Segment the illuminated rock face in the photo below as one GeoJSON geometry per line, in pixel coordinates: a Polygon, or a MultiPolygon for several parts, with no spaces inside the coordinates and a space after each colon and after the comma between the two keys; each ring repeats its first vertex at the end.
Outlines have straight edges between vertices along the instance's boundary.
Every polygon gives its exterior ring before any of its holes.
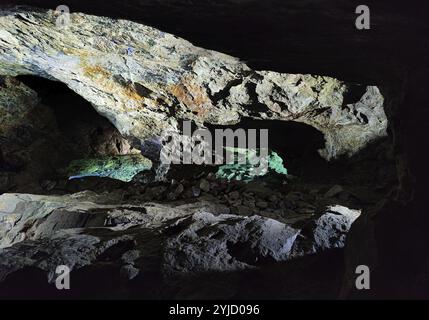
{"type": "Polygon", "coordinates": [[[0,283],[6,276],[27,266],[36,266],[46,272],[50,281],[57,264],[64,264],[75,270],[91,264],[111,262],[125,266],[130,265],[142,272],[149,267],[146,263],[156,255],[160,259],[161,269],[166,276],[213,271],[228,271],[259,268],[269,261],[284,261],[333,248],[342,248],[345,244],[346,234],[361,212],[341,206],[329,207],[323,213],[313,216],[302,216],[299,220],[308,224],[314,224],[314,230],[309,232],[296,227],[293,219],[282,222],[257,215],[241,216],[225,213],[225,206],[204,199],[188,204],[172,203],[168,204],[152,203],[135,204],[119,203],[120,195],[105,194],[100,196],[89,191],[63,196],[45,196],[26,194],[4,194],[0,196],[0,283]],[[116,246],[121,250],[121,256],[109,253],[116,246]],[[125,242],[131,245],[120,246],[125,242]]]}
{"type": "Polygon", "coordinates": [[[54,11],[34,11],[30,9],[10,9],[2,12],[0,19],[0,74],[13,76],[25,74],[35,75],[62,82],[90,102],[98,112],[109,119],[123,135],[129,138],[145,151],[145,141],[158,137],[164,129],[177,130],[179,119],[191,119],[201,126],[205,123],[220,124],[237,124],[242,117],[303,122],[316,128],[325,134],[326,145],[320,154],[327,159],[353,154],[365,146],[368,142],[386,134],[387,121],[383,109],[384,99],[377,87],[367,86],[356,96],[354,86],[330,77],[295,74],[285,74],[267,71],[254,71],[236,58],[220,53],[196,47],[187,41],[147,26],[128,21],[75,13],[71,15],[70,25],[59,29],[55,23],[57,17],[54,11]],[[355,96],[353,100],[347,102],[349,96],[355,96]]]}

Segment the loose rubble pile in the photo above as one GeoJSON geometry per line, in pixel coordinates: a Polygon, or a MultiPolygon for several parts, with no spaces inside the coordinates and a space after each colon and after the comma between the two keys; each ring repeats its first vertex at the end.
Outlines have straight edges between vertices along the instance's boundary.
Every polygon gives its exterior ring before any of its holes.
{"type": "Polygon", "coordinates": [[[291,175],[286,176],[274,173],[251,181],[241,181],[220,179],[212,172],[201,171],[193,176],[177,180],[173,178],[165,182],[156,182],[144,184],[135,183],[124,190],[122,194],[127,201],[138,203],[142,201],[176,202],[183,203],[191,201],[196,201],[200,198],[208,197],[214,202],[225,206],[230,214],[247,216],[256,214],[279,220],[288,219],[297,215],[313,215],[323,212],[328,205],[340,204],[355,208],[360,208],[372,203],[373,199],[365,198],[368,203],[364,205],[363,199],[366,195],[360,194],[351,186],[344,187],[337,185],[310,183],[304,183],[299,179],[291,175]]]}

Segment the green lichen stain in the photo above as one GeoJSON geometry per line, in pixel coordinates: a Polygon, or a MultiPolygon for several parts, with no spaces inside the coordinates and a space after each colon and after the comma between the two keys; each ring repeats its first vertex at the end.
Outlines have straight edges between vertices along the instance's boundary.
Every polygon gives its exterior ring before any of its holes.
{"type": "Polygon", "coordinates": [[[256,162],[250,160],[258,156],[259,152],[258,150],[247,149],[231,148],[230,151],[234,153],[234,163],[230,164],[226,164],[219,167],[216,173],[216,177],[220,179],[249,181],[254,180],[256,177],[265,175],[270,172],[274,172],[280,174],[287,175],[287,169],[283,165],[283,160],[276,152],[272,151],[269,152],[265,166],[266,170],[263,170],[264,165],[264,161],[259,162],[256,164],[251,164],[256,162]],[[245,155],[246,163],[238,163],[238,155],[245,155]]]}
{"type": "Polygon", "coordinates": [[[73,160],[66,169],[66,172],[70,179],[73,179],[92,176],[101,177],[106,177],[127,182],[131,181],[134,176],[140,172],[152,169],[152,162],[148,159],[138,154],[133,154],[131,155],[109,156],[98,158],[73,160]]]}

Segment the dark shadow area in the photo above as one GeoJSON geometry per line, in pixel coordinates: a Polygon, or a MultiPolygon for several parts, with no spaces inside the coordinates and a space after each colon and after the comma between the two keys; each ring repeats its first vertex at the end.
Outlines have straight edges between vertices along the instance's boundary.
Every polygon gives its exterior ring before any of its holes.
{"type": "Polygon", "coordinates": [[[73,145],[72,152],[82,154],[89,153],[96,154],[103,150],[98,150],[99,144],[104,136],[114,134],[118,136],[118,141],[112,143],[111,147],[113,152],[121,153],[122,142],[119,140],[120,136],[115,127],[105,118],[98,113],[89,102],[62,83],[35,76],[18,76],[17,79],[36,91],[41,103],[47,106],[53,112],[58,130],[65,140],[62,144],[68,144],[73,145]]]}
{"type": "Polygon", "coordinates": [[[0,299],[4,300],[7,299],[47,299],[51,298],[56,290],[55,286],[48,283],[46,273],[42,270],[36,267],[25,267],[20,270],[13,273],[7,277],[0,285],[0,299]]]}
{"type": "Polygon", "coordinates": [[[334,250],[285,262],[273,262],[261,266],[259,270],[254,270],[227,272],[202,273],[186,276],[178,276],[166,282],[154,265],[131,280],[120,278],[120,265],[113,261],[107,261],[101,264],[84,267],[70,273],[70,285],[73,290],[57,290],[54,283],[48,284],[45,273],[39,269],[31,267],[25,268],[10,275],[0,286],[0,299],[147,299],[151,300],[164,299],[310,299],[335,299],[341,286],[341,275],[344,269],[343,258],[343,250],[334,250]]]}
{"type": "Polygon", "coordinates": [[[0,186],[0,192],[16,192],[41,193],[52,192],[61,193],[69,191],[79,191],[83,188],[97,185],[97,181],[103,181],[107,188],[123,184],[116,181],[110,181],[106,178],[70,181],[64,170],[72,160],[87,158],[94,158],[129,154],[133,148],[128,142],[108,120],[96,112],[92,105],[61,82],[57,82],[34,76],[20,76],[16,78],[37,92],[38,103],[13,129],[9,135],[0,140],[0,169],[7,174],[7,183],[0,186]]]}

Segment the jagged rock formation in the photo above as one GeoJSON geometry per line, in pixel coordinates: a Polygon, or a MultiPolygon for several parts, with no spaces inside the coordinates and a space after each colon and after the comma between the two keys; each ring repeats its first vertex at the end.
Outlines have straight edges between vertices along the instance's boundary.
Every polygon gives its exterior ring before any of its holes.
{"type": "MultiPolygon", "coordinates": [[[[349,235],[346,253],[346,280],[343,284],[342,297],[386,297],[403,298],[428,296],[427,275],[427,262],[428,218],[425,212],[428,184],[427,166],[428,158],[424,150],[428,111],[424,86],[428,68],[427,22],[425,12],[420,5],[408,6],[405,11],[402,5],[378,2],[370,5],[377,13],[370,18],[376,27],[367,32],[357,32],[353,27],[355,4],[351,2],[336,6],[327,1],[298,1],[286,3],[282,1],[254,1],[254,6],[240,6],[237,1],[228,2],[231,10],[225,13],[225,6],[211,1],[133,1],[131,7],[129,2],[115,1],[114,5],[104,6],[104,2],[95,0],[88,4],[71,0],[71,9],[100,14],[133,18],[183,36],[195,43],[244,58],[252,65],[282,72],[309,72],[319,74],[327,74],[364,83],[368,81],[377,83],[387,102],[384,107],[388,114],[390,135],[395,145],[393,156],[396,162],[399,184],[390,183],[394,192],[382,201],[382,205],[362,215],[354,225],[349,235]],[[371,267],[372,290],[355,291],[355,267],[364,263],[371,267]]],[[[53,8],[59,3],[47,0],[37,2],[47,4],[46,8],[53,8]]],[[[278,283],[285,279],[274,273],[270,283],[278,283]]],[[[0,42],[0,47],[8,52],[11,45],[0,42]]],[[[296,291],[292,295],[288,290],[282,297],[296,298],[296,291]]],[[[373,163],[385,164],[374,156],[373,163]]],[[[335,263],[329,263],[329,270],[335,270],[335,263]]],[[[253,279],[271,273],[259,273],[253,279]]],[[[311,273],[302,272],[301,276],[308,277],[311,273]]],[[[311,267],[303,270],[312,271],[315,267],[311,267]]],[[[291,274],[296,278],[296,268],[291,274]]],[[[280,267],[287,270],[288,264],[280,267]]],[[[59,34],[52,31],[50,36],[59,34]]],[[[5,297],[11,296],[9,290],[5,297]]],[[[331,297],[337,297],[336,291],[331,297]]]]}
{"type": "Polygon", "coordinates": [[[86,15],[78,13],[72,14],[70,24],[59,29],[55,23],[57,16],[55,12],[16,8],[4,11],[0,19],[0,74],[7,75],[31,74],[62,82],[92,103],[95,109],[110,120],[124,136],[128,137],[144,150],[145,141],[158,137],[164,130],[177,130],[178,119],[190,119],[202,126],[204,122],[216,124],[231,124],[239,122],[242,117],[252,117],[258,119],[276,119],[302,122],[313,126],[325,134],[326,148],[320,152],[327,159],[357,152],[370,141],[386,134],[387,121],[383,109],[383,98],[377,87],[370,86],[361,88],[356,91],[356,87],[329,77],[281,73],[266,71],[253,71],[245,64],[230,56],[196,47],[184,40],[150,27],[128,21],[86,15]]]}
{"type": "Polygon", "coordinates": [[[257,268],[271,261],[283,261],[332,248],[342,248],[345,243],[345,236],[354,220],[360,215],[360,211],[340,206],[329,207],[324,214],[318,216],[304,215],[298,220],[302,224],[314,224],[311,232],[301,230],[297,225],[296,219],[286,223],[256,215],[240,216],[228,213],[227,207],[217,204],[210,198],[201,198],[198,202],[187,204],[174,203],[164,204],[149,202],[138,205],[121,203],[118,194],[96,194],[89,191],[65,196],[39,196],[27,194],[4,194],[0,196],[0,280],[17,271],[29,266],[44,270],[51,282],[57,265],[66,265],[76,270],[85,266],[108,262],[121,263],[121,271],[131,279],[147,267],[147,262],[156,252],[161,263],[162,272],[168,277],[178,274],[189,274],[202,272],[229,271],[257,268]]]}

